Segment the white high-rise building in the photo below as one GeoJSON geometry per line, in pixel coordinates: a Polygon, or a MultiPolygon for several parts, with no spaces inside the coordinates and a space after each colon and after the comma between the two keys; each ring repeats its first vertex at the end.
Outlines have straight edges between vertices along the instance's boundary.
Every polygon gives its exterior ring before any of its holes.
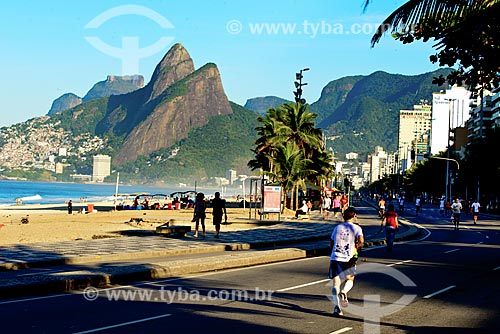
{"type": "Polygon", "coordinates": [[[97,155],[93,157],[93,171],[92,178],[93,182],[103,182],[105,177],[106,177],[110,175],[111,165],[111,157],[106,155],[97,155]]]}
{"type": "Polygon", "coordinates": [[[424,154],[428,153],[429,139],[431,131],[431,115],[432,113],[431,106],[426,104],[414,105],[412,110],[400,110],[399,119],[398,150],[398,156],[400,168],[405,171],[411,167],[414,162],[417,162],[422,159],[424,154]],[[412,150],[414,154],[414,158],[412,160],[412,150]]]}
{"type": "Polygon", "coordinates": [[[463,87],[454,86],[444,91],[433,93],[431,137],[431,154],[434,155],[446,150],[449,144],[449,131],[458,127],[464,127],[469,117],[470,103],[470,92],[463,87]]]}

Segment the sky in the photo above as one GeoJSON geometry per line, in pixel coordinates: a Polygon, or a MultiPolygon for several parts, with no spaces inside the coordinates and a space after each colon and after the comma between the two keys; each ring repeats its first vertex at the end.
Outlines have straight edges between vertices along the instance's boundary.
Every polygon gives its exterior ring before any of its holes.
{"type": "Polygon", "coordinates": [[[378,24],[405,1],[387,0],[374,0],[364,12],[362,0],[256,0],[250,1],[224,0],[152,0],[142,1],[96,0],[75,1],[59,0],[18,0],[3,3],[0,15],[1,76],[0,87],[0,127],[20,123],[32,118],[46,115],[55,99],[66,93],[74,93],[82,98],[96,82],[105,80],[108,75],[141,74],[148,83],[155,67],[174,43],[180,43],[187,49],[197,69],[210,62],[216,64],[219,69],[226,94],[231,101],[244,105],[247,99],[264,96],[275,96],[293,100],[295,73],[308,67],[303,73],[303,96],[309,104],[318,100],[324,87],[331,81],[350,75],[368,75],[379,70],[397,74],[414,75],[429,72],[439,68],[428,60],[433,53],[432,44],[419,42],[404,45],[387,35],[372,49],[370,39],[378,24]]]}

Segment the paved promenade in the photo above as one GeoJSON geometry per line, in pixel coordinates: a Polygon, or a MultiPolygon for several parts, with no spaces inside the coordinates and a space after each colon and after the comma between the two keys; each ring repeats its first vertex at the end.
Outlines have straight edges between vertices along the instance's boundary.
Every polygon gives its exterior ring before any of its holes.
{"type": "MultiPolygon", "coordinates": [[[[0,247],[0,298],[67,291],[84,288],[88,286],[102,287],[134,280],[161,278],[275,262],[312,256],[329,254],[329,237],[339,219],[324,220],[318,211],[313,211],[308,218],[296,220],[291,217],[282,217],[282,221],[256,228],[225,232],[223,225],[220,239],[215,239],[213,232],[204,239],[192,237],[192,232],[185,237],[171,238],[152,233],[146,233],[117,238],[4,246],[0,247]]],[[[369,206],[357,208],[359,223],[363,228],[365,236],[366,246],[384,243],[384,233],[380,231],[380,221],[376,214],[376,210],[369,206]]],[[[418,228],[402,219],[401,226],[396,236],[397,240],[408,239],[419,233],[418,228]]],[[[241,220],[242,226],[252,221],[241,220]]]]}

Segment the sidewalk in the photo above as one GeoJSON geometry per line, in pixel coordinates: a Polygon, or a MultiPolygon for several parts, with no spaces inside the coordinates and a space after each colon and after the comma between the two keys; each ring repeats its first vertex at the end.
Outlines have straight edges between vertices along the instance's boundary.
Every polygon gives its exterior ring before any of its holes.
{"type": "MultiPolygon", "coordinates": [[[[282,217],[282,222],[253,229],[225,232],[222,225],[221,239],[215,239],[213,234],[207,234],[206,239],[197,239],[190,236],[179,238],[170,238],[151,233],[126,237],[92,240],[5,246],[0,247],[0,298],[34,294],[42,294],[67,291],[84,288],[88,286],[102,287],[134,280],[157,279],[217,270],[227,269],[329,254],[329,238],[334,227],[340,220],[336,219],[324,220],[318,211],[313,211],[308,219],[296,220],[290,217],[282,217]]],[[[365,246],[385,244],[384,233],[380,231],[380,221],[372,207],[360,207],[358,211],[358,217],[365,234],[365,246]]],[[[413,224],[403,221],[396,236],[396,240],[408,239],[420,232],[413,224]]]]}

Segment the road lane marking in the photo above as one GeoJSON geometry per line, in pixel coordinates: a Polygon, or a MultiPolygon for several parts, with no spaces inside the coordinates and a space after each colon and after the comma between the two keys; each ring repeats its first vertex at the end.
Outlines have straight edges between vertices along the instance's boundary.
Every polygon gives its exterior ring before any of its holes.
{"type": "Polygon", "coordinates": [[[457,286],[454,285],[450,286],[446,288],[433,293],[423,297],[424,299],[428,299],[433,297],[439,294],[447,291],[456,287],[457,286]]]}
{"type": "Polygon", "coordinates": [[[446,254],[458,251],[461,249],[453,249],[445,252],[444,253],[446,254]]]}
{"type": "Polygon", "coordinates": [[[414,261],[412,260],[405,260],[403,261],[398,262],[396,263],[386,265],[390,267],[397,265],[408,263],[414,261]]]}
{"type": "Polygon", "coordinates": [[[165,314],[159,316],[151,317],[137,320],[118,324],[89,330],[75,333],[73,334],[80,334],[91,333],[105,330],[110,329],[127,326],[133,324],[154,320],[170,316],[173,314],[165,314]]]}
{"type": "Polygon", "coordinates": [[[340,329],[336,331],[329,333],[330,334],[339,334],[349,331],[353,329],[352,327],[346,327],[341,329],[340,329]]]}
{"type": "Polygon", "coordinates": [[[316,281],[303,284],[286,288],[275,290],[275,292],[283,292],[309,286],[326,282],[330,281],[332,279],[324,279],[322,280],[316,281]]]}
{"type": "Polygon", "coordinates": [[[493,269],[495,271],[500,269],[500,266],[493,269]]]}

